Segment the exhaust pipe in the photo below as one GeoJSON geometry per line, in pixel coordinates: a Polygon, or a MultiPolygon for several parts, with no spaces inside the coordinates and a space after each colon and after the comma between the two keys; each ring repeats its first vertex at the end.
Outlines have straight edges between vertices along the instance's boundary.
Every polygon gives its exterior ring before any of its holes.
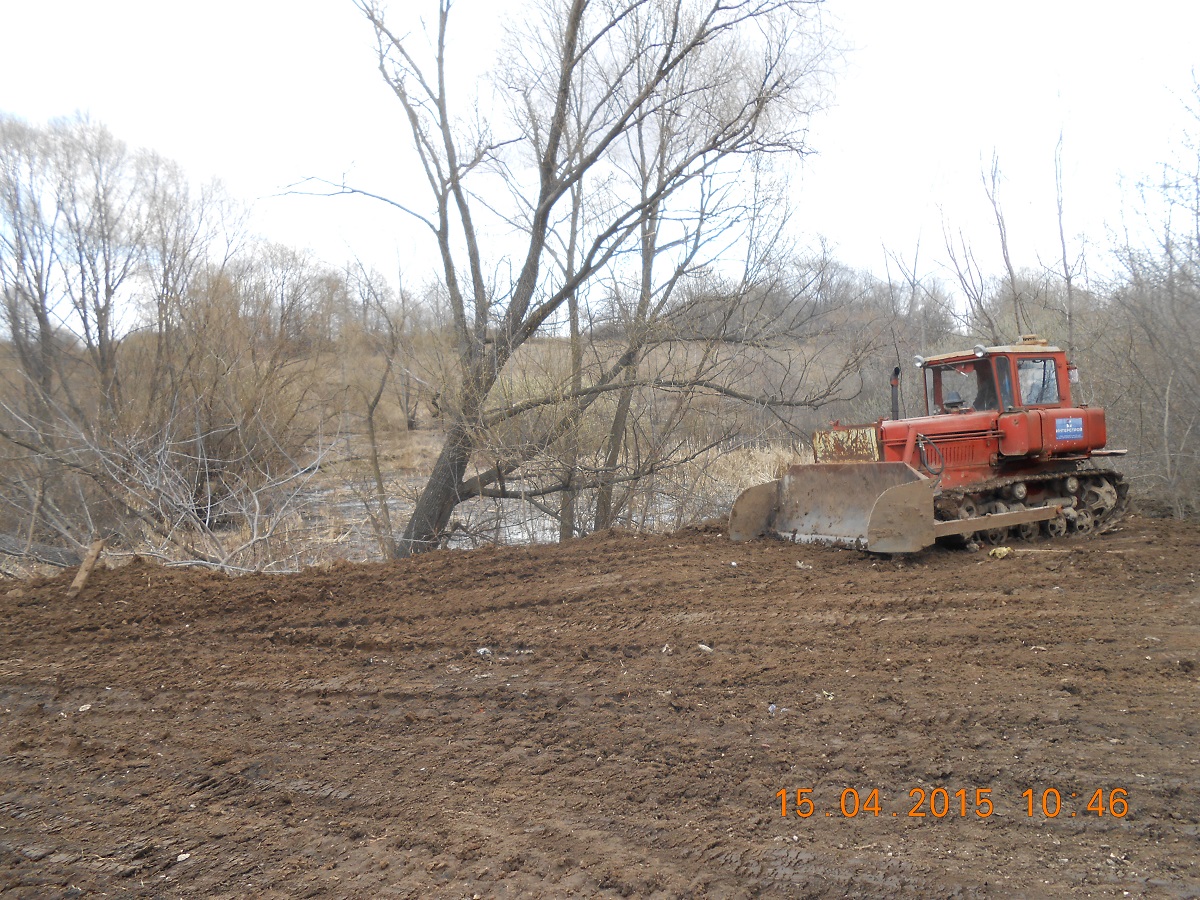
{"type": "Polygon", "coordinates": [[[891,416],[892,420],[900,420],[899,399],[899,385],[901,368],[897,365],[894,369],[890,382],[891,386],[891,416]]]}

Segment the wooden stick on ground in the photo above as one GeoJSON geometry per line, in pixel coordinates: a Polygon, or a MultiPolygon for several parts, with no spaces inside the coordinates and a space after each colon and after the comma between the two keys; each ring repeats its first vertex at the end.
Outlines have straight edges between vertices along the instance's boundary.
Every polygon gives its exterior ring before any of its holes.
{"type": "Polygon", "coordinates": [[[73,599],[81,592],[97,562],[106,543],[105,539],[101,539],[94,542],[90,547],[71,585],[66,594],[66,599],[73,599]]]}
{"type": "MultiPolygon", "coordinates": [[[[1079,548],[1065,549],[1045,549],[1033,548],[1015,547],[1013,551],[1021,554],[1038,553],[1051,553],[1066,554],[1075,552],[1079,548]]],[[[1105,549],[1101,552],[1112,554],[1119,554],[1127,552],[1125,549],[1105,549]]]]}

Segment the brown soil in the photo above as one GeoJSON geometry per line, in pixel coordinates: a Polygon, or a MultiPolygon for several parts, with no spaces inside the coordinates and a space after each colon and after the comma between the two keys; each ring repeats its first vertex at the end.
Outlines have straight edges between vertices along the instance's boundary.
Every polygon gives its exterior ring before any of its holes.
{"type": "Polygon", "coordinates": [[[98,570],[78,600],[63,599],[71,576],[20,585],[0,599],[0,886],[3,897],[112,896],[257,897],[866,896],[1200,896],[1200,587],[1200,526],[1131,518],[1113,535],[1024,549],[1006,558],[941,549],[903,560],[775,542],[735,546],[714,530],[651,538],[609,533],[559,546],[443,553],[395,565],[342,565],[292,576],[235,578],[144,564],[98,570]],[[808,788],[816,814],[796,818],[796,790],[808,788]],[[1124,791],[1129,811],[1119,818],[1110,802],[1124,791]],[[1099,790],[1103,815],[1086,808],[1099,790]],[[787,819],[777,792],[788,791],[787,819]]]}

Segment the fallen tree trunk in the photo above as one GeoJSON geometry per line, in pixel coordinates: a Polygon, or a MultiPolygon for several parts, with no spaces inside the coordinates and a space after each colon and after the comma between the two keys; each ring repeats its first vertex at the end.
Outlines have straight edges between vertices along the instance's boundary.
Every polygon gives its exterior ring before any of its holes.
{"type": "Polygon", "coordinates": [[[37,562],[64,568],[80,564],[81,557],[75,551],[38,543],[29,543],[23,539],[19,539],[8,535],[0,535],[0,553],[32,560],[37,562]]]}

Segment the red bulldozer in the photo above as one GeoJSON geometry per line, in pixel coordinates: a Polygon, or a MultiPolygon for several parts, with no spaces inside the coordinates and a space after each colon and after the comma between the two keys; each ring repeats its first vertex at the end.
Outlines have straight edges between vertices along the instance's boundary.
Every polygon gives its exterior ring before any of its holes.
{"type": "Polygon", "coordinates": [[[1076,372],[1063,351],[1032,334],[1015,343],[916,359],[925,381],[925,415],[901,419],[898,410],[898,367],[892,378],[892,418],[861,426],[834,426],[813,436],[815,464],[791,466],[778,480],[750,488],[739,496],[731,511],[729,534],[736,542],[771,534],[799,541],[837,544],[882,553],[918,552],[943,537],[973,538],[996,545],[1013,537],[1030,541],[1041,535],[1085,534],[1110,528],[1125,511],[1127,488],[1123,475],[1098,465],[1098,460],[1126,453],[1108,449],[1104,411],[1072,402],[1071,389],[1076,372]]]}

